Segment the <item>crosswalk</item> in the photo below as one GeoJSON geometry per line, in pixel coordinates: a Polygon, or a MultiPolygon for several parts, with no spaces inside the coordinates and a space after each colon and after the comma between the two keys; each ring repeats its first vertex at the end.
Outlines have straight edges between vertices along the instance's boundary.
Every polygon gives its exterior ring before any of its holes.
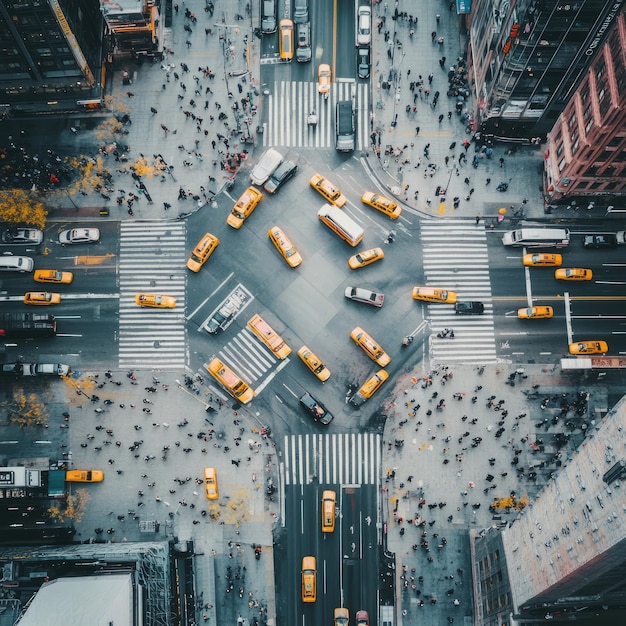
{"type": "Polygon", "coordinates": [[[320,148],[335,148],[335,106],[337,101],[355,99],[356,118],[355,122],[356,134],[356,150],[363,150],[368,146],[369,124],[369,91],[366,83],[358,84],[353,81],[337,82],[331,84],[330,95],[326,101],[319,93],[317,82],[276,81],[272,93],[268,97],[268,121],[264,129],[263,140],[264,146],[276,146],[320,148]],[[317,123],[316,127],[307,125],[307,118],[314,110],[317,116],[317,123]]]}
{"type": "Polygon", "coordinates": [[[119,286],[120,290],[119,331],[119,368],[144,367],[159,369],[179,369],[185,366],[187,353],[186,328],[184,317],[185,305],[186,257],[185,222],[122,222],[120,230],[119,286]],[[177,299],[176,309],[139,308],[134,302],[135,296],[139,292],[164,294],[173,296],[177,299]]]}
{"type": "Polygon", "coordinates": [[[456,219],[441,221],[421,222],[421,241],[423,248],[423,266],[427,286],[445,288],[457,292],[457,301],[482,301],[485,307],[484,315],[456,315],[453,306],[429,303],[428,312],[431,324],[431,338],[430,353],[433,363],[474,363],[481,364],[497,362],[492,301],[486,234],[483,223],[476,224],[472,221],[456,219]],[[446,328],[453,328],[454,338],[438,338],[436,334],[446,328]]]}
{"type": "Polygon", "coordinates": [[[338,433],[336,434],[310,434],[285,436],[281,468],[284,474],[286,485],[304,485],[315,481],[320,484],[341,484],[345,485],[378,484],[381,476],[381,435],[372,433],[338,433]]]}
{"type": "MultiPolygon", "coordinates": [[[[279,361],[255,336],[248,328],[242,328],[217,354],[221,361],[228,365],[248,384],[252,386],[258,381],[279,361]]],[[[290,359],[286,359],[281,363],[287,363],[290,359]]]]}

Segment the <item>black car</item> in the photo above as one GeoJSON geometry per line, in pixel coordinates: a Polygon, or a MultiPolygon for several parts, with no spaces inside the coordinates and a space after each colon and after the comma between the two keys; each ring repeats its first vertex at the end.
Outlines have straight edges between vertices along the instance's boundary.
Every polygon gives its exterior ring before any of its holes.
{"type": "Polygon", "coordinates": [[[458,314],[479,315],[483,314],[484,310],[484,303],[477,301],[469,301],[465,302],[457,302],[455,305],[455,313],[458,314]]]}
{"type": "Polygon", "coordinates": [[[224,326],[231,320],[237,311],[237,308],[229,304],[226,304],[219,309],[218,309],[204,326],[205,330],[211,334],[217,334],[219,330],[223,330],[224,326]]]}
{"type": "Polygon", "coordinates": [[[264,188],[268,193],[276,193],[280,187],[292,177],[294,176],[298,168],[297,164],[285,159],[278,167],[270,177],[268,181],[265,183],[264,188]]]}
{"type": "Polygon", "coordinates": [[[300,405],[310,414],[314,421],[318,421],[322,424],[327,425],[333,420],[333,415],[317,400],[309,393],[307,391],[299,400],[300,405]]]}
{"type": "Polygon", "coordinates": [[[363,79],[367,79],[370,75],[370,46],[362,46],[357,48],[357,62],[358,74],[359,78],[363,79]]]}
{"type": "Polygon", "coordinates": [[[583,240],[583,246],[587,248],[611,248],[617,246],[617,238],[615,234],[608,234],[586,235],[583,240]]]}

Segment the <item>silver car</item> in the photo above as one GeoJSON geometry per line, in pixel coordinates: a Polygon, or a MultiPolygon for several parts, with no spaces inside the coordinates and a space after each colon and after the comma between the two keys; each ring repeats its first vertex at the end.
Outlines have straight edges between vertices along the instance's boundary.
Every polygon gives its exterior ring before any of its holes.
{"type": "Polygon", "coordinates": [[[100,238],[100,231],[96,228],[76,228],[63,231],[59,234],[59,243],[64,244],[85,244],[98,242],[100,238]]]}
{"type": "Polygon", "coordinates": [[[384,294],[360,287],[347,287],[344,293],[345,297],[352,300],[372,305],[378,307],[382,307],[384,302],[384,294]]]}
{"type": "Polygon", "coordinates": [[[41,230],[32,228],[8,228],[2,231],[0,238],[2,244],[24,244],[39,245],[43,240],[43,233],[41,230]]]}

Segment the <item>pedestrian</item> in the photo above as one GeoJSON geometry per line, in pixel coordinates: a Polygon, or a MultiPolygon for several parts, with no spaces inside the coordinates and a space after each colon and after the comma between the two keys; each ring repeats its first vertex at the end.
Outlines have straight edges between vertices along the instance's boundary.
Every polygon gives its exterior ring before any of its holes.
{"type": "Polygon", "coordinates": [[[438,120],[439,120],[439,124],[441,124],[444,118],[444,115],[442,114],[440,114],[438,120]]]}
{"type": "Polygon", "coordinates": [[[503,168],[504,162],[504,158],[501,157],[499,160],[500,169],[501,168],[503,168]]]}
{"type": "Polygon", "coordinates": [[[477,215],[475,218],[475,224],[478,225],[480,221],[480,215],[477,215]]]}
{"type": "Polygon", "coordinates": [[[415,133],[416,137],[418,134],[419,136],[420,128],[418,125],[415,129],[415,133]]]}

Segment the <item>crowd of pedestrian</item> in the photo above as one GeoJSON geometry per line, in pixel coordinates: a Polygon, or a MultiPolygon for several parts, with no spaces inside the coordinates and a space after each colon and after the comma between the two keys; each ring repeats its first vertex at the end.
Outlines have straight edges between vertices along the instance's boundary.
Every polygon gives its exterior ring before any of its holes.
{"type": "Polygon", "coordinates": [[[441,366],[411,380],[411,384],[397,400],[385,431],[385,442],[388,467],[383,488],[389,503],[390,522],[399,540],[397,553],[403,570],[400,579],[403,611],[409,611],[411,606],[426,607],[439,603],[438,610],[451,611],[450,617],[460,619],[466,609],[470,581],[464,579],[462,563],[455,548],[470,527],[489,526],[494,523],[506,523],[507,515],[524,506],[559,467],[572,434],[584,434],[588,418],[589,398],[587,392],[557,393],[531,382],[522,368],[507,375],[497,369],[495,385],[484,379],[484,368],[441,366]]]}

